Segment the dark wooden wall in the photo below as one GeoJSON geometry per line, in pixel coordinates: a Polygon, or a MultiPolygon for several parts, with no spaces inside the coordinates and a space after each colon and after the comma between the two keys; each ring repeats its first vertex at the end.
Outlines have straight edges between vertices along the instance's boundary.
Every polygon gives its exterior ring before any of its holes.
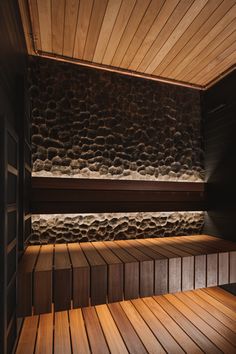
{"type": "Polygon", "coordinates": [[[208,211],[205,218],[205,232],[211,234],[227,239],[236,240],[235,227],[236,205],[236,118],[236,71],[234,71],[211,88],[206,91],[203,97],[203,104],[205,124],[205,158],[206,174],[208,206],[208,211]]]}
{"type": "Polygon", "coordinates": [[[18,4],[16,0],[2,0],[0,3],[0,46],[1,50],[0,61],[0,236],[0,344],[0,354],[13,353],[17,332],[16,304],[17,300],[17,268],[19,253],[18,249],[22,249],[22,229],[23,221],[21,220],[23,207],[22,198],[19,191],[25,191],[25,184],[21,170],[22,162],[18,159],[24,148],[22,130],[24,130],[25,112],[23,96],[24,98],[25,85],[26,79],[25,75],[26,69],[26,51],[22,29],[18,9],[18,4]]]}

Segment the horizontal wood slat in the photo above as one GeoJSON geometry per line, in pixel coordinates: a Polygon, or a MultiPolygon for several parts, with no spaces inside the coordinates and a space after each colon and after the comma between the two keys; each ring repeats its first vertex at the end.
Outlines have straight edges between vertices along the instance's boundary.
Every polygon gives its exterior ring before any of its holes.
{"type": "Polygon", "coordinates": [[[222,240],[206,235],[196,235],[162,238],[149,238],[145,239],[78,243],[37,246],[28,246],[20,265],[19,282],[20,280],[18,314],[23,316],[32,314],[32,305],[34,309],[34,314],[46,313],[51,311],[51,306],[54,301],[54,311],[67,310],[71,308],[86,307],[90,305],[97,305],[148,296],[172,293],[230,283],[234,276],[235,271],[233,267],[235,260],[230,261],[231,254],[235,255],[236,243],[222,240]]]}
{"type": "Polygon", "coordinates": [[[31,207],[31,212],[36,213],[95,212],[130,211],[145,211],[200,210],[205,210],[204,193],[205,183],[181,182],[164,182],[112,180],[58,178],[32,177],[31,207]]]}

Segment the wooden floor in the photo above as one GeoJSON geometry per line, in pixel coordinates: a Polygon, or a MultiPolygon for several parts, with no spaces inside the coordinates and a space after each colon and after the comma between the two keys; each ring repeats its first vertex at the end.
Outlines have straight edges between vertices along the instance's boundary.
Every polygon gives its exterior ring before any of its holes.
{"type": "Polygon", "coordinates": [[[215,286],[236,282],[236,243],[225,241],[214,237],[203,235],[118,241],[93,242],[36,246],[28,247],[20,264],[18,279],[18,315],[22,317],[51,312],[53,303],[55,311],[67,310],[74,308],[86,307],[90,305],[97,305],[150,296],[215,286]]]}
{"type": "Polygon", "coordinates": [[[175,354],[182,353],[210,353],[214,354],[221,353],[236,353],[236,297],[218,287],[207,288],[179,293],[155,296],[86,308],[40,315],[25,318],[22,328],[16,352],[18,354],[72,354],[85,353],[104,354],[108,353],[117,354],[130,353],[134,354],[149,353],[171,353],[175,354]]]}

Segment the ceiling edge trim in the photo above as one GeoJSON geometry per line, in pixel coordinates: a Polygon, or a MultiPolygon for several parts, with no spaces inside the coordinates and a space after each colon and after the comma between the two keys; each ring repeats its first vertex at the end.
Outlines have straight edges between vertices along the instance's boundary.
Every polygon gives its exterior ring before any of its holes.
{"type": "Polygon", "coordinates": [[[34,54],[36,55],[44,58],[51,59],[63,62],[66,62],[83,66],[93,68],[100,70],[104,70],[106,71],[113,72],[129,76],[141,78],[164,83],[180,86],[186,87],[199,90],[203,90],[206,88],[205,87],[198,85],[170,79],[160,77],[147,74],[143,74],[139,72],[129,71],[131,70],[115,67],[114,67],[102,64],[99,64],[78,59],[67,57],[62,55],[54,54],[46,52],[40,51],[38,51],[34,54]]]}

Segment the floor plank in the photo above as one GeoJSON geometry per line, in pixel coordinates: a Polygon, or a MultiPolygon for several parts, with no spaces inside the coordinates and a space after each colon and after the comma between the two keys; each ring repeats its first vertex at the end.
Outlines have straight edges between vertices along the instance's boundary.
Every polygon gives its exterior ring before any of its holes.
{"type": "Polygon", "coordinates": [[[63,311],[61,312],[56,312],[55,315],[55,323],[54,344],[54,354],[71,354],[70,334],[69,330],[68,315],[67,311],[63,311]]]}
{"type": "Polygon", "coordinates": [[[147,354],[147,352],[142,342],[133,327],[128,319],[128,318],[122,309],[119,303],[112,303],[114,304],[109,304],[108,306],[119,330],[123,338],[130,353],[137,354],[147,354]]]}
{"type": "Polygon", "coordinates": [[[203,353],[202,351],[191,338],[186,333],[159,304],[152,298],[145,298],[141,300],[150,308],[150,309],[159,320],[165,327],[174,337],[175,339],[184,350],[187,353],[192,353],[196,354],[203,353]]]}
{"type": "Polygon", "coordinates": [[[186,317],[172,304],[171,299],[167,300],[164,296],[158,296],[153,298],[155,299],[155,300],[178,324],[187,334],[201,349],[204,353],[210,353],[214,354],[217,353],[221,353],[221,352],[198,328],[194,326],[188,317],[186,317]]]}
{"type": "Polygon", "coordinates": [[[38,332],[36,345],[35,354],[53,354],[53,350],[52,352],[53,346],[53,315],[54,314],[51,313],[47,314],[40,315],[38,332]]]}
{"type": "Polygon", "coordinates": [[[23,325],[16,352],[16,354],[25,354],[25,353],[29,354],[33,354],[34,352],[35,343],[37,332],[38,321],[39,317],[37,316],[33,316],[29,317],[25,317],[23,325]]]}
{"type": "MultiPolygon", "coordinates": [[[[222,312],[220,310],[218,305],[220,304],[218,302],[215,307],[213,304],[212,305],[212,300],[208,301],[210,302],[204,301],[204,296],[202,299],[201,295],[198,294],[200,293],[192,292],[185,292],[185,295],[192,299],[196,302],[203,308],[207,311],[213,316],[217,319],[232,331],[235,333],[236,333],[236,321],[234,321],[228,317],[222,312]]],[[[236,318],[236,313],[235,315],[235,320],[236,318]]]]}
{"type": "Polygon", "coordinates": [[[103,333],[98,317],[96,311],[94,307],[89,307],[91,308],[85,308],[82,310],[84,318],[88,336],[92,353],[95,354],[108,354],[110,353],[103,333]]]}
{"type": "Polygon", "coordinates": [[[98,305],[100,306],[96,306],[96,309],[99,319],[101,325],[108,344],[111,353],[118,354],[128,354],[128,352],[121,336],[114,321],[108,308],[106,305],[98,305]]]}
{"type": "Polygon", "coordinates": [[[168,353],[184,353],[183,349],[180,346],[171,335],[158,319],[155,316],[145,303],[140,299],[135,299],[137,300],[132,300],[132,303],[141,316],[150,328],[158,340],[168,353]]]}
{"type": "Polygon", "coordinates": [[[227,340],[234,346],[236,347],[236,338],[235,333],[228,328],[221,322],[216,319],[213,315],[201,307],[198,303],[198,302],[193,300],[183,293],[179,293],[175,295],[178,299],[179,299],[185,304],[193,311],[203,320],[219,333],[219,334],[227,340]]]}
{"type": "Polygon", "coordinates": [[[227,317],[232,319],[232,320],[236,321],[236,312],[230,309],[226,304],[226,303],[227,302],[223,303],[216,298],[214,298],[213,294],[210,294],[204,291],[206,289],[196,290],[196,294],[203,298],[207,303],[212,305],[220,310],[222,314],[226,315],[227,317]]]}
{"type": "Polygon", "coordinates": [[[146,324],[138,312],[136,311],[134,306],[128,301],[125,301],[121,303],[122,310],[123,309],[133,326],[140,338],[142,338],[142,341],[146,348],[149,354],[150,353],[156,354],[159,353],[165,353],[165,351],[154,335],[150,329],[146,324]]]}
{"type": "Polygon", "coordinates": [[[69,313],[69,317],[71,334],[71,338],[73,354],[89,354],[90,352],[89,344],[86,331],[81,308],[75,310],[70,310],[69,313]]]}
{"type": "Polygon", "coordinates": [[[236,311],[236,296],[233,295],[218,287],[216,288],[203,289],[207,292],[207,293],[214,297],[221,302],[234,311],[236,311]]]}
{"type": "Polygon", "coordinates": [[[163,296],[166,297],[164,298],[170,299],[172,304],[185,316],[189,318],[193,325],[205,334],[211,342],[215,344],[220,350],[224,352],[225,351],[228,353],[235,353],[235,348],[217,332],[211,327],[213,326],[208,325],[206,321],[201,319],[201,317],[197,314],[188,306],[182,301],[178,298],[179,294],[176,295],[168,294],[163,296]]]}

